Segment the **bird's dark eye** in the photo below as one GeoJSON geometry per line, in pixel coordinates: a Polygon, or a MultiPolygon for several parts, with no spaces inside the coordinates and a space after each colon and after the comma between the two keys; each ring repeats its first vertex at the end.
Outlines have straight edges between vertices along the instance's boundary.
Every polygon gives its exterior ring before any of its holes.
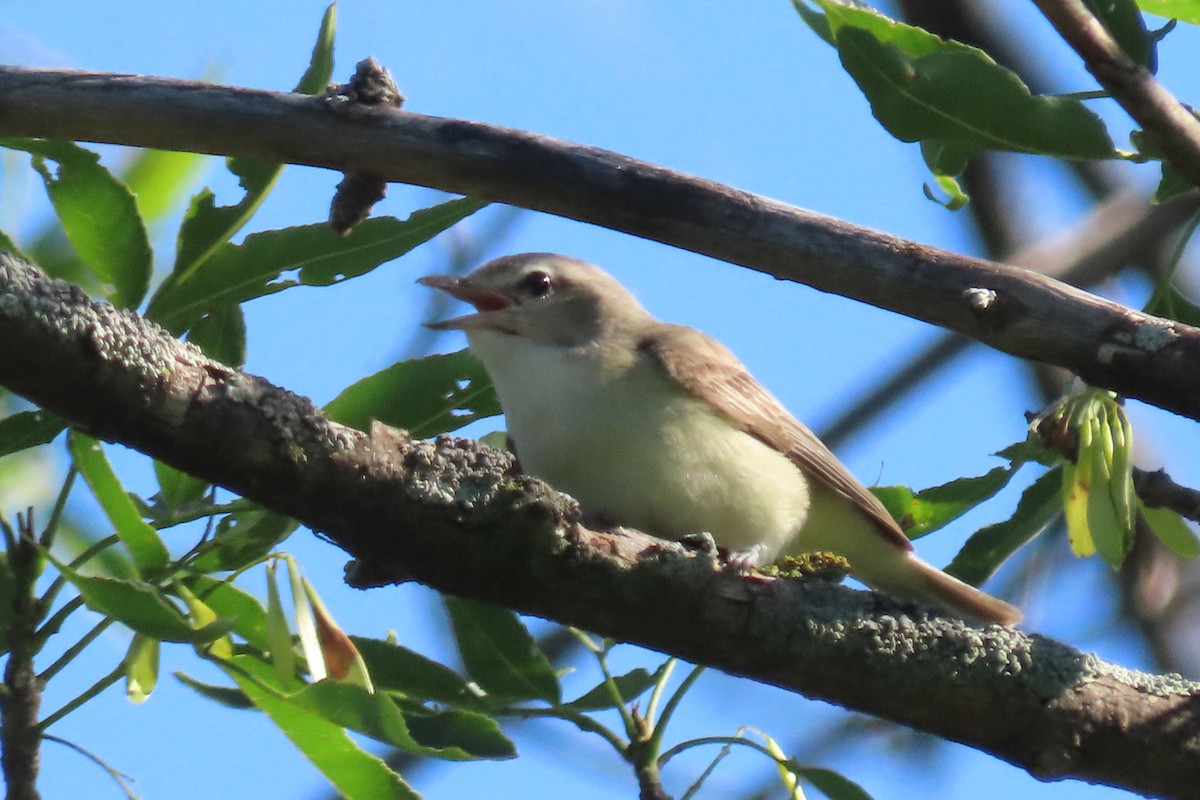
{"type": "Polygon", "coordinates": [[[532,271],[523,277],[520,284],[521,289],[530,296],[537,298],[543,297],[549,294],[553,288],[553,281],[550,275],[543,271],[532,271]]]}

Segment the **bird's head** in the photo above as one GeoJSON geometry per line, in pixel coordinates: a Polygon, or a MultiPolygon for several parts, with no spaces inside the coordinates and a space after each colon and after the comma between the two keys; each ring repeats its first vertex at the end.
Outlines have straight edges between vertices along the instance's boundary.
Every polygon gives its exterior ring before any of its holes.
{"type": "Polygon", "coordinates": [[[418,284],[441,290],[475,307],[475,313],[426,324],[436,330],[460,329],[469,335],[483,330],[518,337],[541,344],[572,347],[620,334],[644,324],[650,317],[632,294],[601,269],[584,261],[549,253],[530,253],[503,257],[484,264],[464,277],[436,275],[420,278],[418,284]]]}

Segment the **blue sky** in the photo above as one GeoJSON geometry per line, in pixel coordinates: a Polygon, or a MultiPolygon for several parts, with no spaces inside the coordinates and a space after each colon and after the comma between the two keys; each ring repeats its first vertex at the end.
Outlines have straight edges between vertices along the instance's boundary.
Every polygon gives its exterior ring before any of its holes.
{"type": "MultiPolygon", "coordinates": [[[[787,0],[749,3],[607,0],[427,3],[342,0],[339,11],[336,78],[344,79],[359,58],[374,54],[396,76],[412,111],[507,125],[614,150],[898,235],[964,252],[977,251],[961,220],[921,196],[926,174],[915,147],[895,141],[880,129],[833,53],[800,23],[787,0]]],[[[497,252],[559,251],[594,261],[617,275],[662,319],[701,327],[728,344],[785,404],[817,430],[877,377],[936,336],[937,331],[912,320],[630,236],[527,212],[497,252]]],[[[287,90],[303,70],[324,5],[313,1],[172,3],[55,1],[51,6],[0,0],[0,61],[40,67],[64,67],[192,78],[209,73],[230,84],[287,90]]],[[[320,796],[320,777],[263,718],[215,707],[166,677],[148,703],[134,708],[115,688],[53,729],[133,775],[146,798],[320,796]]],[[[293,290],[249,304],[250,370],[323,404],[351,382],[394,361],[426,312],[416,277],[443,268],[448,244],[428,246],[363,279],[322,291],[293,290]]],[[[997,465],[990,453],[1024,436],[1022,412],[1036,404],[1020,364],[980,348],[838,450],[863,482],[928,486],[997,465]]],[[[516,735],[521,760],[425,770],[414,781],[428,798],[474,795],[599,798],[634,794],[630,773],[611,753],[557,723],[524,726],[516,735]]],[[[873,736],[862,745],[822,753],[814,764],[839,768],[879,798],[1109,798],[1125,793],[1074,783],[1049,785],[965,748],[945,744],[943,760],[889,750],[889,736],[873,736]]],[[[345,628],[367,636],[395,629],[407,645],[450,660],[444,629],[424,613],[436,601],[419,586],[358,593],[341,586],[342,553],[302,532],[288,542],[345,628]]],[[[837,716],[824,705],[710,672],[686,704],[675,733],[727,735],[747,723],[788,742],[805,740],[837,716]]],[[[1077,561],[1049,582],[1026,588],[1018,599],[1028,612],[1028,627],[1134,667],[1149,663],[1134,641],[1109,624],[1101,566],[1077,561]]],[[[321,220],[340,175],[292,167],[251,226],[261,229],[321,220]]],[[[1158,443],[1161,461],[1183,483],[1200,485],[1200,437],[1194,424],[1133,403],[1134,422],[1158,443]]],[[[42,783],[46,798],[118,796],[98,770],[67,749],[46,744],[42,783]]],[[[1051,233],[1078,217],[1081,199],[1057,193],[1059,169],[1027,162],[1028,230],[1051,233]]],[[[39,183],[6,169],[0,193],[0,226],[18,236],[33,229],[46,208],[39,183]]],[[[115,631],[96,643],[90,660],[52,689],[45,706],[51,711],[119,661],[127,641],[115,631]]],[[[919,548],[931,562],[944,564],[971,531],[1010,512],[1017,496],[1012,490],[919,548]]],[[[1174,35],[1162,52],[1164,81],[1185,99],[1195,99],[1196,35],[1174,35]]],[[[725,797],[769,778],[763,760],[738,753],[720,767],[702,797],[725,797]]],[[[404,215],[437,199],[429,190],[395,187],[376,212],[404,215]]],[[[679,794],[704,763],[693,761],[667,769],[668,789],[679,794]]],[[[185,669],[215,680],[182,649],[164,651],[163,670],[185,669]]],[[[1063,82],[1092,88],[1081,67],[1060,52],[1063,82]]],[[[151,492],[146,466],[132,457],[120,459],[138,489],[151,492]]],[[[226,202],[233,199],[233,186],[216,162],[206,179],[226,202]]],[[[1124,281],[1104,288],[1117,299],[1136,304],[1144,289],[1124,281]]],[[[1053,45],[1046,23],[1024,8],[1011,13],[1053,45]]],[[[624,667],[654,662],[660,657],[627,647],[619,659],[624,667]]],[[[568,683],[583,691],[596,681],[595,671],[583,663],[568,683]]],[[[469,222],[468,230],[485,226],[490,209],[469,222]]],[[[471,429],[480,434],[501,426],[495,419],[471,429]]],[[[438,349],[456,349],[464,343],[448,336],[438,349]]],[[[1109,109],[1119,139],[1126,123],[1109,109]]],[[[245,584],[261,592],[261,576],[245,584]]]]}

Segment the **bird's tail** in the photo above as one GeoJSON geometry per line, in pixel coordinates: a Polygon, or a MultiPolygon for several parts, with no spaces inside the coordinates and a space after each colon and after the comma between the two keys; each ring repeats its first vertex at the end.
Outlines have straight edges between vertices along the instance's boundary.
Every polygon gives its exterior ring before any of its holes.
{"type": "Polygon", "coordinates": [[[896,552],[900,560],[891,571],[874,576],[864,575],[858,576],[874,588],[901,597],[924,601],[958,612],[973,619],[1005,625],[1016,625],[1023,619],[1022,612],[1013,605],[986,593],[954,577],[921,560],[911,552],[896,552]]]}

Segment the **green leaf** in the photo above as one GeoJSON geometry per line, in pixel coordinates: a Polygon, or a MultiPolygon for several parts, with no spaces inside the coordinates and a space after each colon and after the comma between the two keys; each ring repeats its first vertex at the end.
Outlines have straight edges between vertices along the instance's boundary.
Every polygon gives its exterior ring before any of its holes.
{"type": "Polygon", "coordinates": [[[442,752],[459,751],[477,759],[502,760],[516,757],[517,753],[513,742],[504,735],[498,723],[490,717],[480,713],[459,709],[430,712],[405,712],[404,716],[411,736],[422,746],[442,752]]]}
{"type": "Polygon", "coordinates": [[[192,565],[197,571],[209,573],[227,570],[238,570],[260,560],[299,527],[295,520],[267,511],[248,511],[232,513],[219,523],[213,541],[214,547],[195,560],[192,565]]]}
{"type": "Polygon", "coordinates": [[[135,632],[124,660],[126,674],[126,693],[129,700],[137,705],[144,702],[149,696],[157,684],[159,665],[160,641],[135,632]]]}
{"type": "Polygon", "coordinates": [[[204,313],[225,305],[235,304],[301,285],[321,286],[360,276],[420,245],[487,204],[471,198],[461,198],[413,213],[406,221],[388,216],[367,220],[342,237],[324,222],[248,235],[242,244],[220,244],[187,277],[179,277],[158,291],[146,314],[173,332],[180,333],[195,324],[204,313]],[[283,273],[299,270],[298,278],[282,278],[283,273]]]}
{"type": "Polygon", "coordinates": [[[66,426],[62,418],[52,412],[39,410],[19,412],[0,420],[0,457],[51,442],[63,431],[66,426]]]}
{"type": "Polygon", "coordinates": [[[1007,520],[984,527],[971,536],[946,569],[948,573],[972,585],[979,585],[988,579],[1011,554],[1043,530],[1061,511],[1062,466],[1045,473],[1025,489],[1012,516],[1007,520]]]}
{"type": "MultiPolygon", "coordinates": [[[[176,259],[172,273],[156,293],[155,299],[172,289],[175,284],[188,278],[219,246],[228,241],[246,224],[262,203],[282,171],[281,164],[250,158],[235,157],[226,160],[226,167],[237,177],[244,192],[243,198],[236,204],[218,207],[211,190],[206,188],[193,197],[179,231],[176,259]]],[[[318,94],[326,89],[332,74],[336,8],[331,4],[325,11],[307,69],[294,91],[305,94],[318,94]]]]}
{"type": "Polygon", "coordinates": [[[330,782],[346,800],[413,800],[421,797],[402,778],[388,767],[384,761],[357,746],[342,727],[292,698],[278,695],[247,675],[253,675],[262,680],[271,673],[260,662],[245,656],[235,656],[226,672],[253,703],[271,719],[297,748],[330,782]]]}
{"type": "Polygon", "coordinates": [[[124,489],[104,454],[101,442],[72,430],[68,437],[69,449],[81,475],[99,502],[121,540],[128,548],[139,570],[152,572],[164,568],[170,561],[170,553],[153,527],[143,520],[137,507],[124,489]]]}
{"type": "Polygon", "coordinates": [[[232,631],[249,643],[263,650],[268,650],[270,646],[267,631],[267,612],[258,598],[226,581],[221,581],[205,575],[194,575],[180,581],[221,618],[234,620],[232,631]]]}
{"type": "Polygon", "coordinates": [[[831,800],[872,800],[872,796],[856,783],[848,779],[839,773],[831,770],[817,768],[796,766],[794,771],[831,800]]]}
{"type": "Polygon", "coordinates": [[[75,586],[89,608],[117,620],[133,630],[148,637],[165,641],[199,644],[213,641],[226,634],[233,626],[233,621],[223,619],[199,629],[194,628],[185,615],[173,604],[159,587],[147,582],[83,576],[63,563],[56,561],[51,557],[63,576],[75,586]]]}
{"type": "Polygon", "coordinates": [[[1158,539],[1168,548],[1181,557],[1187,559],[1193,559],[1200,555],[1200,539],[1179,513],[1167,508],[1149,507],[1142,505],[1140,511],[1158,539]]]}
{"type": "Polygon", "coordinates": [[[334,65],[334,48],[336,28],[336,3],[331,3],[325,10],[319,28],[318,35],[311,52],[309,66],[293,90],[297,93],[312,95],[323,93],[327,89],[333,73],[334,65]]]}
{"type": "Polygon", "coordinates": [[[172,509],[177,509],[187,504],[200,500],[208,489],[209,484],[202,479],[196,478],[172,467],[158,460],[154,460],[153,465],[162,500],[172,509]]]}
{"type": "Polygon", "coordinates": [[[266,645],[264,649],[268,652],[279,683],[282,687],[289,688],[297,682],[296,659],[292,633],[284,610],[276,576],[278,561],[272,560],[266,566],[268,601],[266,612],[266,645]]]}
{"type": "Polygon", "coordinates": [[[400,645],[375,639],[351,636],[352,641],[358,649],[378,690],[397,692],[418,701],[429,700],[449,705],[478,709],[484,708],[477,694],[465,679],[448,667],[400,645]]]}
{"type": "Polygon", "coordinates": [[[461,598],[446,596],[443,601],[449,613],[462,660],[467,672],[484,691],[502,701],[517,701],[540,699],[556,705],[561,701],[561,689],[553,668],[515,613],[505,609],[461,598]]]}
{"type": "Polygon", "coordinates": [[[187,340],[200,347],[207,356],[230,366],[241,367],[245,363],[247,352],[247,339],[244,315],[240,305],[233,303],[217,307],[204,313],[188,332],[187,340]]]}
{"type": "Polygon", "coordinates": [[[136,307],[146,294],[152,269],[152,254],[146,230],[131,191],[99,163],[99,156],[70,142],[49,140],[0,138],[0,145],[30,153],[34,169],[41,175],[48,194],[66,234],[76,252],[103,284],[106,296],[117,306],[136,307]],[[57,173],[53,175],[46,165],[46,159],[58,163],[57,173]]]}
{"type": "Polygon", "coordinates": [[[834,38],[827,19],[825,15],[809,7],[804,0],[791,0],[797,13],[808,27],[829,45],[836,46],[834,38]]]}
{"type": "MultiPolygon", "coordinates": [[[[616,684],[622,700],[627,703],[635,699],[656,684],[661,677],[664,666],[660,666],[653,675],[640,667],[613,679],[616,684]]],[[[599,684],[575,700],[566,704],[567,707],[580,711],[595,711],[617,707],[606,681],[599,684]]]]}
{"type": "Polygon", "coordinates": [[[988,149],[1040,154],[1073,159],[1114,158],[1113,144],[1100,118],[1075,99],[1034,96],[1014,73],[996,64],[984,51],[956,42],[943,40],[921,29],[892,21],[868,8],[841,4],[832,0],[818,0],[832,29],[842,63],[866,96],[878,121],[896,138],[910,142],[922,142],[922,153],[935,175],[958,175],[969,159],[988,149]]]}
{"type": "Polygon", "coordinates": [[[1144,66],[1152,73],[1157,70],[1157,58],[1156,43],[1149,33],[1137,3],[1132,0],[1084,0],[1086,4],[1131,59],[1144,66]]]}
{"type": "Polygon", "coordinates": [[[914,495],[906,486],[876,487],[872,490],[898,522],[910,539],[917,539],[944,526],[981,503],[991,498],[1009,482],[1015,470],[1007,467],[997,467],[982,476],[957,479],[942,485],[928,488],[914,495]]]}
{"type": "Polygon", "coordinates": [[[1027,463],[1037,463],[1047,467],[1055,467],[1063,461],[1062,456],[1050,448],[1040,436],[1030,433],[1024,441],[1015,443],[999,451],[995,455],[1009,460],[1014,468],[1027,463]]]}
{"type": "Polygon", "coordinates": [[[123,181],[133,193],[141,216],[148,224],[163,220],[181,200],[190,183],[204,168],[205,158],[199,154],[182,152],[148,149],[138,149],[121,171],[123,181]]]}
{"type": "Polygon", "coordinates": [[[200,681],[180,671],[172,673],[178,680],[204,697],[227,707],[242,710],[255,708],[254,704],[244,692],[239,689],[214,685],[200,681]]]}
{"type": "MultiPolygon", "coordinates": [[[[460,747],[458,743],[446,737],[455,729],[449,718],[440,725],[428,720],[424,732],[438,746],[428,746],[415,739],[410,732],[406,717],[386,693],[373,693],[358,685],[339,681],[325,680],[308,686],[289,697],[293,701],[320,714],[323,718],[410,753],[450,760],[475,760],[478,756],[460,747]]],[[[476,725],[469,740],[483,742],[483,726],[476,725]]],[[[511,758],[511,742],[508,749],[499,756],[487,755],[483,757],[511,758]]],[[[466,717],[460,717],[457,722],[460,728],[467,728],[466,717]]],[[[494,742],[482,746],[490,752],[496,749],[494,742]]],[[[477,721],[488,719],[476,714],[470,718],[477,721]]]]}
{"type": "Polygon", "coordinates": [[[456,429],[481,418],[500,414],[501,410],[490,379],[480,362],[465,349],[455,353],[399,362],[357,382],[341,392],[325,409],[333,420],[366,431],[373,420],[408,430],[414,437],[423,438],[456,429]]]}
{"type": "Polygon", "coordinates": [[[930,200],[937,203],[950,211],[956,211],[968,204],[970,199],[962,188],[958,180],[953,176],[934,174],[934,179],[940,189],[948,195],[945,201],[938,198],[926,183],[923,188],[925,196],[930,200]]]}
{"type": "Polygon", "coordinates": [[[1154,309],[1147,309],[1148,313],[1152,313],[1196,327],[1200,327],[1200,306],[1198,306],[1172,286],[1164,288],[1160,295],[1160,301],[1154,309]]]}
{"type": "Polygon", "coordinates": [[[1138,0],[1138,4],[1142,10],[1160,16],[1170,19],[1175,19],[1195,25],[1200,25],[1200,3],[1195,0],[1138,0]]]}

